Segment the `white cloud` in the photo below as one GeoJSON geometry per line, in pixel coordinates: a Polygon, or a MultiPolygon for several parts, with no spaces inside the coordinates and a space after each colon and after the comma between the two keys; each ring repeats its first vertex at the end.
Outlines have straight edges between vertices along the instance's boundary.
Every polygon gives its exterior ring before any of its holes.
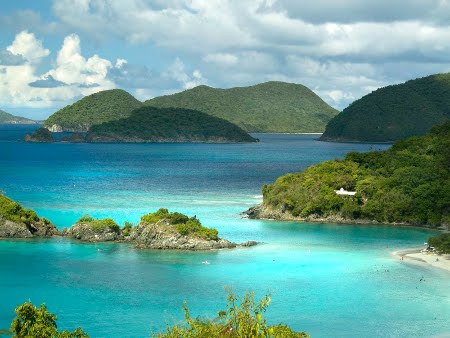
{"type": "Polygon", "coordinates": [[[208,63],[213,63],[222,66],[227,66],[234,65],[238,62],[238,58],[236,55],[228,53],[214,53],[212,54],[207,54],[207,55],[203,57],[203,61],[207,62],[208,63]]]}
{"type": "Polygon", "coordinates": [[[165,73],[162,74],[163,77],[168,77],[174,79],[182,85],[183,89],[189,89],[202,84],[206,84],[207,81],[199,70],[194,70],[190,76],[186,70],[184,63],[177,57],[174,62],[165,73]]]}
{"type": "Polygon", "coordinates": [[[43,46],[42,42],[35,37],[33,33],[24,31],[17,34],[12,44],[7,47],[7,51],[15,55],[21,55],[24,59],[24,63],[15,65],[8,65],[4,67],[4,71],[0,73],[0,102],[1,106],[22,107],[48,107],[59,106],[69,103],[83,95],[87,95],[100,90],[114,88],[115,84],[107,78],[109,68],[113,67],[111,62],[96,55],[86,59],[81,55],[80,40],[78,36],[73,34],[66,37],[54,63],[54,68],[43,74],[38,73],[38,63],[49,57],[50,51],[43,46]]]}
{"type": "Polygon", "coordinates": [[[9,52],[16,55],[20,55],[28,61],[32,63],[39,62],[43,58],[50,54],[50,50],[44,48],[41,41],[36,39],[33,33],[28,33],[28,31],[23,31],[17,34],[12,44],[6,48],[9,52]]]}

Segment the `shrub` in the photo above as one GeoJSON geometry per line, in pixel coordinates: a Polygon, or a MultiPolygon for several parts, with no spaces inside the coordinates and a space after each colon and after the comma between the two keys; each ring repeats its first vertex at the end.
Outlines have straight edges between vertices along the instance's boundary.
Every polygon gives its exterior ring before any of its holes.
{"type": "Polygon", "coordinates": [[[295,332],[288,326],[284,324],[268,325],[266,320],[264,314],[271,301],[269,294],[256,303],[254,293],[247,292],[240,300],[229,290],[227,309],[219,312],[217,317],[212,319],[191,318],[186,302],[183,307],[186,323],[182,325],[177,325],[167,328],[165,333],[154,334],[153,338],[187,338],[210,337],[224,337],[239,338],[243,337],[266,338],[270,337],[283,338],[305,338],[310,337],[304,332],[295,332]]]}
{"type": "Polygon", "coordinates": [[[122,227],[122,232],[123,236],[129,236],[131,232],[133,226],[134,225],[130,222],[125,221],[124,224],[123,229],[122,227]]]}

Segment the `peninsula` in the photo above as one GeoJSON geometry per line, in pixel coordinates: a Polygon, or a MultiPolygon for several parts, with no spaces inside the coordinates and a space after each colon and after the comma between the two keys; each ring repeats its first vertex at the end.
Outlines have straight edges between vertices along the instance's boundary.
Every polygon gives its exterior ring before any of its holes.
{"type": "Polygon", "coordinates": [[[349,142],[384,142],[389,143],[409,137],[423,135],[434,125],[443,123],[450,119],[450,73],[433,75],[378,89],[351,104],[327,124],[326,129],[320,140],[326,141],[349,142]]]}
{"type": "Polygon", "coordinates": [[[13,115],[6,112],[2,110],[0,110],[0,124],[39,124],[39,122],[37,121],[18,116],[13,115]]]}
{"type": "Polygon", "coordinates": [[[384,151],[361,153],[354,152],[347,154],[344,160],[327,161],[310,167],[301,173],[288,174],[277,179],[275,183],[263,186],[263,203],[247,211],[249,218],[263,218],[285,220],[350,223],[399,224],[433,227],[450,224],[450,175],[449,171],[450,155],[450,121],[442,125],[435,126],[428,134],[396,142],[390,149],[384,151]],[[339,194],[340,191],[356,192],[354,194],[339,194]]]}

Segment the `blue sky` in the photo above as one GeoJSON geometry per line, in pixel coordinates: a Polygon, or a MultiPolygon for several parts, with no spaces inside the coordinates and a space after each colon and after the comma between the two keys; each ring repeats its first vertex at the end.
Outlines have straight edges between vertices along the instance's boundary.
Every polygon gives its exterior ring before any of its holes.
{"type": "Polygon", "coordinates": [[[450,70],[450,0],[314,0],[241,0],[237,1],[211,0],[39,0],[0,0],[0,109],[16,114],[41,120],[60,108],[96,91],[114,88],[123,88],[142,100],[156,96],[181,91],[202,84],[223,88],[251,85],[270,80],[276,80],[305,84],[336,109],[343,109],[354,100],[380,87],[418,77],[450,70]]]}

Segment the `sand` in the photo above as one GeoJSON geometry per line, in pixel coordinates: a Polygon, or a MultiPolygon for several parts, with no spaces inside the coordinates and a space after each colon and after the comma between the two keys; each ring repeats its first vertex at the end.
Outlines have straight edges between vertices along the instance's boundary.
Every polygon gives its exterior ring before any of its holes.
{"type": "Polygon", "coordinates": [[[403,262],[412,262],[422,264],[428,264],[435,267],[446,270],[450,272],[450,254],[444,255],[439,255],[435,253],[425,253],[421,252],[422,248],[417,249],[411,249],[393,252],[393,255],[400,260],[403,256],[403,262]]]}

